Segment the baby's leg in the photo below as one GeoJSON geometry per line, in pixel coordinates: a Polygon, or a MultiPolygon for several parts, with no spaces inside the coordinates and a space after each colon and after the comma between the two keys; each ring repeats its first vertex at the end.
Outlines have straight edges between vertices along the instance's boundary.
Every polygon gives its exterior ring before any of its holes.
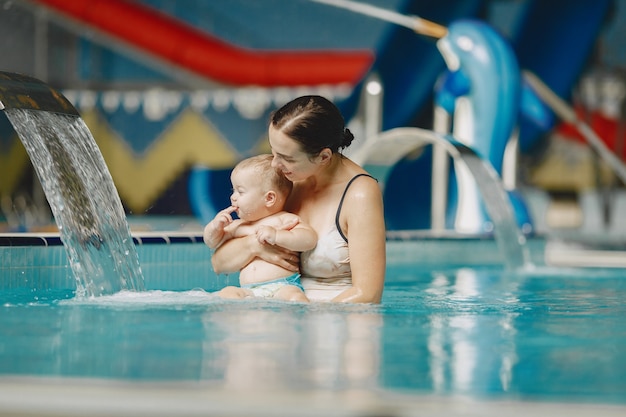
{"type": "Polygon", "coordinates": [[[309,302],[309,300],[301,289],[294,285],[286,285],[281,288],[275,293],[274,298],[283,300],[288,301],[309,302]]]}
{"type": "Polygon", "coordinates": [[[253,295],[252,291],[242,288],[234,286],[227,286],[218,292],[218,296],[222,298],[229,299],[240,299],[248,297],[253,295]]]}

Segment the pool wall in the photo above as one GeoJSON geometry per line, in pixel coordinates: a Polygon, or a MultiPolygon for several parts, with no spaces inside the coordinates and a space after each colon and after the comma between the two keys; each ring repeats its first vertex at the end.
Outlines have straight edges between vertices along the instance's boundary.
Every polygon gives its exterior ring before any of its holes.
{"type": "MultiPolygon", "coordinates": [[[[133,235],[145,281],[145,287],[149,290],[167,290],[174,291],[201,288],[207,291],[214,291],[229,285],[237,285],[238,274],[215,274],[210,262],[211,252],[204,244],[201,235],[196,232],[147,232],[133,235]]],[[[24,233],[20,234],[0,234],[0,290],[21,289],[75,289],[76,285],[66,252],[58,233],[24,233]]],[[[425,268],[444,265],[451,268],[492,265],[503,266],[502,258],[495,241],[488,237],[436,236],[411,232],[390,232],[387,244],[387,262],[389,267],[418,264],[425,268]]],[[[545,244],[543,239],[532,239],[527,243],[533,264],[542,264],[544,260],[544,250],[545,244]]]]}
{"type": "MultiPolygon", "coordinates": [[[[238,278],[237,274],[218,275],[213,272],[210,260],[210,250],[202,243],[202,236],[191,234],[148,234],[133,235],[137,250],[140,264],[144,275],[146,290],[184,290],[199,288],[211,291],[236,283],[238,278]]],[[[74,289],[76,285],[66,252],[58,234],[0,234],[0,290],[21,288],[44,289],[74,289]]]]}

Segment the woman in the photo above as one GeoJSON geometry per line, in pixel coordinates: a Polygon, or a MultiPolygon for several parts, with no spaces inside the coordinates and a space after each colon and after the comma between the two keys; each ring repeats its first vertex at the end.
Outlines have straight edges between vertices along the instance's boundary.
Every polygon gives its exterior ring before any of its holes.
{"type": "Polygon", "coordinates": [[[345,126],[343,116],[334,104],[321,96],[302,96],[290,102],[272,114],[269,129],[269,141],[273,156],[272,165],[283,172],[286,177],[293,182],[293,189],[284,208],[296,214],[318,234],[317,248],[299,255],[276,246],[260,244],[253,236],[229,240],[213,254],[212,261],[216,274],[237,271],[257,257],[296,272],[299,264],[306,295],[312,300],[363,303],[379,303],[383,293],[385,266],[385,230],[381,190],[376,181],[359,166],[341,154],[341,150],[349,146],[355,137],[345,126]]]}

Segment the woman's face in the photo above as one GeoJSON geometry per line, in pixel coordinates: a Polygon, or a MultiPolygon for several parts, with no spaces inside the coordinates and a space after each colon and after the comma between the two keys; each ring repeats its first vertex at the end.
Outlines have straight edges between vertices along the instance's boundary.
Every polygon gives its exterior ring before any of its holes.
{"type": "Polygon", "coordinates": [[[302,151],[299,144],[281,131],[277,130],[272,126],[269,127],[269,142],[273,157],[272,166],[282,171],[286,178],[293,182],[299,181],[308,178],[315,173],[317,166],[316,162],[310,160],[308,155],[302,151]]]}

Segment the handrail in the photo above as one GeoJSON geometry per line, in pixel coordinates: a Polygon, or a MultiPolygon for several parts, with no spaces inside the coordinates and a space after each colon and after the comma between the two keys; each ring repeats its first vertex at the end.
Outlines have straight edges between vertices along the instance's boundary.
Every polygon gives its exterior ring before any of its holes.
{"type": "Polygon", "coordinates": [[[600,156],[604,161],[608,163],[623,183],[626,184],[626,166],[621,161],[604,143],[601,139],[591,128],[591,127],[579,118],[573,108],[569,105],[555,93],[533,73],[529,71],[522,71],[523,76],[537,95],[554,111],[556,115],[565,121],[573,125],[576,129],[585,139],[588,143],[600,156]]]}

